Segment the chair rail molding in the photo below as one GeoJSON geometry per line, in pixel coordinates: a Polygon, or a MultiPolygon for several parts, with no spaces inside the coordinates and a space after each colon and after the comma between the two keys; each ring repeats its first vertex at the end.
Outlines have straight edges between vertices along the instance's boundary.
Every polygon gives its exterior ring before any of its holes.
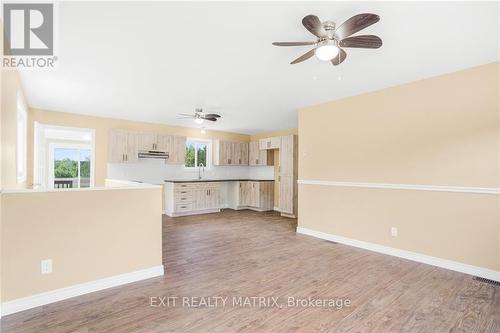
{"type": "Polygon", "coordinates": [[[300,185],[316,185],[338,187],[370,188],[379,189],[411,190],[426,191],[451,192],[485,194],[489,194],[500,195],[500,188],[490,187],[472,187],[456,186],[434,185],[407,184],[387,183],[359,182],[333,181],[300,179],[296,182],[300,185]]]}

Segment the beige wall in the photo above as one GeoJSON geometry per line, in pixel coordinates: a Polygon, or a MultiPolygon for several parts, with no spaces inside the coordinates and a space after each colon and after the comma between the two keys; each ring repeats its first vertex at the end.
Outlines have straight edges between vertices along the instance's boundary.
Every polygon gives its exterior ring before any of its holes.
{"type": "MultiPolygon", "coordinates": [[[[279,202],[280,198],[279,169],[280,162],[279,157],[279,151],[275,149],[274,154],[274,178],[275,182],[274,191],[274,206],[279,208],[280,204],[279,202]]],[[[280,136],[294,135],[298,135],[298,128],[294,128],[292,129],[281,130],[279,131],[267,132],[255,134],[250,137],[250,141],[255,141],[261,139],[280,136]]]]}
{"type": "Polygon", "coordinates": [[[1,248],[3,256],[1,265],[2,277],[2,302],[85,282],[157,266],[162,264],[161,187],[154,188],[83,190],[58,191],[35,193],[4,193],[2,200],[2,231],[1,248]],[[40,260],[53,258],[53,273],[44,275],[40,274],[40,260]]]}
{"type": "Polygon", "coordinates": [[[199,129],[148,123],[89,116],[35,109],[31,109],[29,114],[28,127],[28,183],[32,183],[33,175],[33,124],[35,121],[46,124],[54,125],[95,129],[95,154],[96,158],[95,165],[95,182],[96,186],[102,186],[107,175],[108,145],[108,141],[109,129],[118,128],[133,130],[186,136],[193,137],[230,140],[247,142],[251,137],[247,135],[216,131],[207,131],[207,134],[202,135],[199,129]]]}
{"type": "MultiPolygon", "coordinates": [[[[317,180],[499,188],[500,184],[500,126],[500,61],[465,70],[304,109],[299,112],[299,180],[317,180]]],[[[500,270],[500,210],[498,195],[382,189],[344,188],[320,185],[299,185],[299,226],[333,234],[493,269],[500,270]],[[392,226],[399,228],[399,236],[395,238],[389,235],[392,226]]]]}

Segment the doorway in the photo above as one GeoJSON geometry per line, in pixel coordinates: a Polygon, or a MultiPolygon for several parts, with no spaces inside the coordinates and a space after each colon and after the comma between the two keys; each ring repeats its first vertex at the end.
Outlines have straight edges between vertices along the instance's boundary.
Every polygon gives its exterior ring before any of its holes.
{"type": "Polygon", "coordinates": [[[86,188],[94,186],[95,145],[94,139],[95,135],[93,129],[67,127],[35,123],[34,148],[34,167],[33,188],[57,189],[78,188],[86,188]]]}

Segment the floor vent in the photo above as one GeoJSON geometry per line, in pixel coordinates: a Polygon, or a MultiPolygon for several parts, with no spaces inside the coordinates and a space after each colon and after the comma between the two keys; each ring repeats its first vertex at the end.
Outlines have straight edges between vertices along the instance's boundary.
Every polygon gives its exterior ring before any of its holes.
{"type": "Polygon", "coordinates": [[[478,281],[481,282],[497,286],[500,286],[500,282],[480,277],[475,276],[473,279],[478,281]]]}

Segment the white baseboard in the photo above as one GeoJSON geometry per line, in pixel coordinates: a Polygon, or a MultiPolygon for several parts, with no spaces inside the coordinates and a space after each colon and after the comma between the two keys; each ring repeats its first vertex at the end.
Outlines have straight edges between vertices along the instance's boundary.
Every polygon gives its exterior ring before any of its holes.
{"type": "Polygon", "coordinates": [[[274,207],[273,210],[279,212],[281,211],[279,207],[274,207]]]}
{"type": "Polygon", "coordinates": [[[2,315],[4,316],[29,309],[74,297],[101,290],[126,284],[142,280],[164,275],[164,269],[163,265],[160,265],[141,270],[113,276],[101,279],[83,283],[42,293],[5,302],[1,304],[2,310],[2,315]]]}
{"type": "Polygon", "coordinates": [[[500,281],[500,271],[497,271],[486,268],[480,267],[445,259],[430,256],[414,252],[399,249],[368,242],[348,238],[301,227],[297,227],[297,233],[311,236],[326,240],[335,242],[384,254],[398,257],[443,268],[471,275],[477,276],[496,281],[500,281]]]}

